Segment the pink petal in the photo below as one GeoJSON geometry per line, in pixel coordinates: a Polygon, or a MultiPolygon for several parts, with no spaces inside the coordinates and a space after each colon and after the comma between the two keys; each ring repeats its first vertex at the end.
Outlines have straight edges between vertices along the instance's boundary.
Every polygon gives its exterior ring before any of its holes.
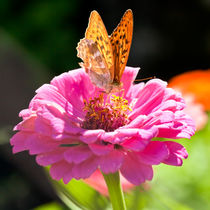
{"type": "Polygon", "coordinates": [[[125,96],[125,97],[128,101],[131,106],[132,109],[133,107],[138,100],[139,96],[141,93],[142,89],[143,89],[145,84],[142,81],[141,83],[133,85],[132,84],[130,88],[127,92],[125,96]]]}
{"type": "Polygon", "coordinates": [[[46,166],[57,163],[58,162],[59,162],[64,159],[63,154],[65,149],[63,148],[58,148],[56,151],[50,152],[39,154],[36,156],[36,162],[42,166],[46,166]]]}
{"type": "Polygon", "coordinates": [[[143,150],[149,142],[150,141],[142,141],[144,140],[137,138],[139,137],[131,137],[133,138],[129,138],[129,139],[124,141],[121,145],[124,148],[128,150],[137,151],[143,150]]]}
{"type": "Polygon", "coordinates": [[[166,160],[169,154],[167,146],[163,143],[165,142],[155,141],[151,141],[143,151],[139,152],[138,153],[138,157],[139,161],[145,164],[150,165],[157,165],[161,163],[165,158],[166,160]]]}
{"type": "Polygon", "coordinates": [[[190,138],[195,132],[195,125],[191,118],[182,112],[176,112],[174,122],[173,120],[173,124],[169,125],[166,124],[166,125],[159,126],[159,132],[158,137],[167,138],[171,138],[175,139],[180,138],[190,138]]]}
{"type": "Polygon", "coordinates": [[[166,85],[167,83],[162,81],[158,79],[153,79],[146,83],[145,87],[142,90],[140,95],[139,93],[139,97],[138,100],[133,108],[133,111],[129,117],[132,119],[133,119],[140,115],[147,115],[153,111],[153,109],[154,109],[161,104],[164,96],[166,85]]]}
{"type": "Polygon", "coordinates": [[[29,109],[24,109],[20,111],[19,116],[20,117],[22,117],[25,121],[25,117],[26,118],[30,117],[33,113],[33,111],[29,109]]]}
{"type": "Polygon", "coordinates": [[[140,68],[139,67],[137,68],[129,67],[125,67],[125,69],[121,79],[122,84],[123,82],[123,87],[122,87],[124,91],[125,97],[126,95],[126,94],[130,88],[138,73],[140,68]]]}
{"type": "MultiPolygon", "coordinates": [[[[48,84],[45,84],[39,88],[36,92],[37,92],[37,94],[32,100],[29,107],[32,107],[36,109],[39,105],[35,103],[36,101],[41,103],[41,101],[45,101],[45,104],[49,104],[53,102],[53,103],[58,105],[68,112],[69,113],[74,113],[74,115],[80,117],[84,117],[84,113],[80,110],[77,109],[77,106],[75,107],[68,101],[63,97],[57,88],[53,86],[48,84]]],[[[82,108],[84,105],[83,103],[83,105],[82,108]]]]}
{"type": "Polygon", "coordinates": [[[72,170],[73,164],[70,164],[64,161],[59,162],[54,164],[53,163],[50,169],[50,175],[51,175],[53,179],[58,180],[59,180],[65,176],[68,172],[72,170]]]}
{"type": "Polygon", "coordinates": [[[170,165],[181,166],[183,161],[182,160],[182,159],[186,159],[188,156],[188,154],[185,148],[180,144],[175,142],[170,141],[166,141],[163,143],[167,146],[169,153],[168,159],[167,157],[163,162],[164,163],[170,165]]]}
{"type": "Polygon", "coordinates": [[[160,107],[156,107],[158,108],[154,111],[158,110],[161,111],[159,110],[164,111],[170,111],[174,112],[180,109],[178,106],[178,105],[177,101],[173,100],[166,100],[165,102],[164,100],[160,107]]]}
{"type": "Polygon", "coordinates": [[[135,157],[135,155],[127,154],[126,158],[125,158],[122,166],[120,170],[120,171],[125,178],[130,182],[135,185],[139,185],[147,180],[151,180],[153,176],[153,172],[152,167],[151,165],[146,165],[138,161],[135,157]]]}
{"type": "Polygon", "coordinates": [[[152,113],[151,113],[144,122],[144,126],[145,128],[148,127],[154,126],[161,127],[161,125],[165,125],[163,126],[170,124],[174,122],[174,113],[173,113],[170,111],[161,112],[163,111],[157,111],[152,113]]]}
{"type": "Polygon", "coordinates": [[[109,173],[114,173],[119,170],[120,167],[122,163],[124,158],[124,154],[121,151],[117,150],[113,150],[113,151],[109,153],[110,154],[104,156],[100,156],[99,164],[101,171],[108,174],[109,173]]]}
{"type": "Polygon", "coordinates": [[[72,169],[67,171],[66,171],[64,175],[63,176],[63,180],[64,184],[68,184],[74,177],[73,172],[72,174],[72,169]]]}
{"type": "Polygon", "coordinates": [[[32,115],[26,118],[21,122],[14,127],[15,132],[17,130],[28,131],[32,131],[30,132],[34,131],[34,122],[36,118],[36,115],[33,115],[32,113],[32,115]]]}
{"type": "Polygon", "coordinates": [[[73,135],[78,134],[85,131],[84,129],[80,128],[79,124],[76,124],[76,122],[72,122],[70,117],[65,114],[64,110],[60,109],[54,105],[48,105],[50,104],[43,106],[36,112],[38,116],[35,122],[35,131],[41,134],[51,136],[51,137],[59,139],[59,137],[62,137],[64,133],[65,134],[69,133],[70,135],[69,136],[73,135]]]}
{"type": "Polygon", "coordinates": [[[60,107],[54,104],[46,104],[42,109],[37,112],[38,115],[49,122],[50,126],[54,129],[56,133],[61,133],[64,131],[68,131],[70,132],[72,127],[78,127],[80,128],[79,124],[78,125],[76,124],[81,122],[82,121],[77,120],[76,116],[74,117],[73,118],[66,114],[65,110],[64,110],[60,107]]]}
{"type": "Polygon", "coordinates": [[[104,134],[106,132],[103,130],[99,130],[101,129],[95,130],[87,130],[83,129],[85,130],[81,131],[80,136],[80,140],[87,144],[92,143],[96,141],[100,138],[100,136],[104,134]]]}
{"type": "Polygon", "coordinates": [[[56,87],[61,94],[75,107],[78,111],[83,112],[84,103],[84,99],[88,100],[93,94],[94,96],[95,89],[94,85],[91,82],[88,75],[86,74],[84,69],[76,69],[78,70],[73,70],[66,73],[61,74],[61,75],[54,78],[51,82],[52,85],[56,87]]]}
{"type": "Polygon", "coordinates": [[[101,142],[97,142],[97,143],[90,144],[88,145],[91,150],[94,154],[98,156],[105,155],[109,153],[114,149],[114,145],[110,144],[105,145],[105,144],[101,142]]]}
{"type": "MultiPolygon", "coordinates": [[[[135,151],[139,151],[143,150],[150,141],[152,138],[156,137],[158,131],[157,128],[153,127],[153,128],[147,130],[145,129],[138,129],[138,133],[134,136],[131,136],[131,138],[127,138],[130,137],[126,135],[125,134],[126,138],[120,145],[127,149],[135,151]]],[[[129,130],[130,129],[126,130],[129,131],[129,130]]]]}
{"type": "Polygon", "coordinates": [[[114,144],[118,144],[123,143],[128,139],[133,137],[148,141],[153,137],[157,135],[157,130],[155,127],[150,129],[145,130],[147,129],[126,128],[126,126],[118,129],[113,132],[108,132],[104,133],[101,137],[101,140],[114,144]]]}
{"type": "Polygon", "coordinates": [[[66,100],[63,96],[59,93],[57,88],[49,84],[45,84],[40,87],[40,88],[36,90],[37,95],[35,96],[33,100],[38,100],[36,99],[43,100],[50,102],[54,102],[54,103],[59,105],[64,108],[67,101],[66,100]]]}
{"type": "Polygon", "coordinates": [[[177,110],[183,110],[186,106],[183,98],[181,94],[181,93],[178,92],[171,88],[167,88],[165,92],[164,99],[164,103],[160,106],[163,106],[166,101],[174,101],[176,102],[177,110]]]}
{"type": "Polygon", "coordinates": [[[39,133],[40,134],[48,136],[52,136],[52,127],[50,125],[49,121],[44,119],[43,118],[42,116],[38,116],[35,121],[35,132],[39,133]]]}
{"type": "Polygon", "coordinates": [[[33,134],[29,132],[19,132],[17,133],[10,139],[10,143],[13,147],[13,153],[15,153],[23,151],[28,149],[28,148],[25,143],[28,138],[33,134]]]}
{"type": "Polygon", "coordinates": [[[143,126],[145,122],[148,117],[145,115],[141,115],[139,116],[134,119],[128,124],[123,127],[125,128],[139,128],[143,127],[143,126]]]}
{"type": "Polygon", "coordinates": [[[84,161],[90,157],[91,155],[92,157],[92,153],[88,147],[89,146],[83,145],[79,145],[81,146],[74,146],[66,149],[66,151],[64,153],[64,157],[66,161],[70,163],[72,162],[76,164],[78,164],[84,161]]]}
{"type": "Polygon", "coordinates": [[[36,133],[29,135],[25,142],[25,146],[29,149],[29,152],[31,155],[38,154],[46,152],[50,152],[54,150],[58,147],[59,147],[59,144],[56,142],[51,141],[51,139],[49,137],[38,135],[36,133]]]}
{"type": "Polygon", "coordinates": [[[74,165],[73,169],[72,170],[73,177],[76,179],[82,179],[80,178],[84,179],[89,177],[98,167],[98,158],[92,156],[92,157],[86,160],[79,164],[74,165]]]}

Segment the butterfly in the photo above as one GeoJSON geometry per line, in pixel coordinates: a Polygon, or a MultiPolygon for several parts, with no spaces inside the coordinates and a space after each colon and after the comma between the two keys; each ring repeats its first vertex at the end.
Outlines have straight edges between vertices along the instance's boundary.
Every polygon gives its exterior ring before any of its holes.
{"type": "Polygon", "coordinates": [[[128,9],[124,14],[119,24],[114,30],[109,37],[104,24],[98,12],[94,10],[90,13],[89,23],[85,33],[85,38],[81,39],[77,47],[77,56],[83,60],[79,65],[85,69],[89,76],[92,83],[98,87],[104,89],[108,93],[113,92],[118,89],[122,86],[121,81],[120,81],[124,71],[128,58],[132,40],[133,28],[133,14],[131,9],[128,9]]]}

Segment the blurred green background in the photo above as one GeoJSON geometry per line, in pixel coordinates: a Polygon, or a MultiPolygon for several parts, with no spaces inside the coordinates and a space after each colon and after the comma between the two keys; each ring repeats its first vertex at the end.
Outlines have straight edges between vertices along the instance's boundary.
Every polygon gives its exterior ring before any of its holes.
{"type": "Polygon", "coordinates": [[[27,107],[30,100],[34,95],[34,91],[43,83],[48,83],[54,76],[66,71],[79,67],[76,48],[78,42],[84,35],[90,13],[94,8],[100,13],[109,34],[115,28],[126,9],[131,8],[134,14],[134,28],[133,41],[129,58],[128,65],[142,67],[138,77],[143,78],[150,76],[155,76],[164,80],[168,80],[175,75],[189,70],[210,68],[210,0],[176,1],[157,1],[153,0],[129,1],[111,0],[97,1],[69,0],[33,0],[29,1],[23,0],[0,0],[0,88],[1,92],[0,115],[0,209],[13,210],[19,210],[30,209],[53,200],[58,199],[42,170],[34,163],[34,159],[25,152],[13,156],[8,141],[12,134],[12,127],[21,120],[18,117],[19,111],[27,107]]]}

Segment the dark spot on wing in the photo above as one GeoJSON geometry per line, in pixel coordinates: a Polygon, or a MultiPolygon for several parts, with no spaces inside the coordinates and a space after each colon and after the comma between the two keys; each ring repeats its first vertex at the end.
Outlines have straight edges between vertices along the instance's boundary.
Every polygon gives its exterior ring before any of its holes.
{"type": "Polygon", "coordinates": [[[122,54],[124,54],[129,50],[125,49],[127,50],[123,50],[122,54]]]}
{"type": "Polygon", "coordinates": [[[108,49],[106,52],[106,55],[110,54],[110,51],[108,49]]]}

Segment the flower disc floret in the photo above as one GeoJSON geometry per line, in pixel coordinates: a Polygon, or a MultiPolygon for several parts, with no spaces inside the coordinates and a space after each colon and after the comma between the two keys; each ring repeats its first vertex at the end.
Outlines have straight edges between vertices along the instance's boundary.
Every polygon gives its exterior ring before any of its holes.
{"type": "Polygon", "coordinates": [[[90,98],[89,101],[84,100],[84,111],[86,111],[85,119],[81,125],[82,128],[87,129],[102,129],[108,132],[113,131],[122,126],[126,125],[129,121],[127,113],[132,110],[129,106],[127,100],[122,98],[122,97],[114,95],[112,95],[110,99],[110,103],[105,103],[104,100],[103,94],[100,94],[99,97],[95,97],[94,99],[90,98]]]}

